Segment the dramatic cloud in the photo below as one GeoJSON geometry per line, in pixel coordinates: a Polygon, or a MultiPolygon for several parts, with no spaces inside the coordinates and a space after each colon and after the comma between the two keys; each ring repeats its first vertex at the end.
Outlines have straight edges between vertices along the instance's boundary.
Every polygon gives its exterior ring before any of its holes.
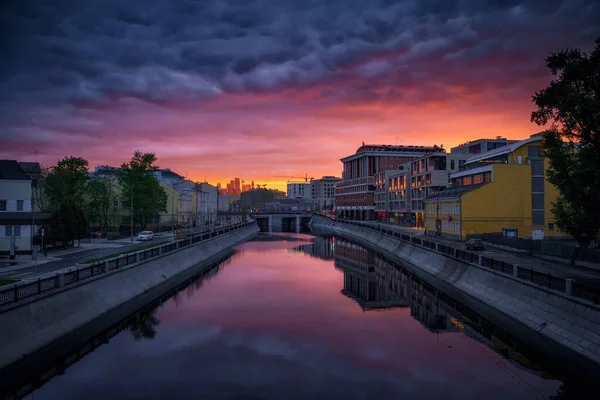
{"type": "Polygon", "coordinates": [[[163,165],[186,170],[197,178],[217,179],[245,174],[263,180],[271,180],[274,166],[295,173],[328,174],[340,171],[338,158],[352,152],[361,141],[393,143],[398,136],[405,144],[455,143],[480,136],[502,135],[520,138],[537,130],[529,123],[530,95],[549,81],[543,60],[548,53],[567,47],[589,48],[600,33],[600,5],[595,0],[484,1],[348,0],[340,1],[179,0],[82,2],[73,0],[23,0],[4,3],[0,15],[0,55],[0,157],[26,159],[37,149],[48,163],[74,152],[96,163],[118,163],[138,148],[156,151],[163,165]]]}

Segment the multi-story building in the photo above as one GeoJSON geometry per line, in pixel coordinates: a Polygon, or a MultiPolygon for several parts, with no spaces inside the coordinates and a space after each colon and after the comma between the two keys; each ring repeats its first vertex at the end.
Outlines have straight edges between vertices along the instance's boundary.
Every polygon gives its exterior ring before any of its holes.
{"type": "Polygon", "coordinates": [[[390,206],[390,190],[392,182],[393,182],[391,178],[399,175],[399,173],[404,172],[405,165],[398,166],[398,169],[392,170],[385,170],[378,173],[375,177],[374,207],[375,206],[376,219],[386,222],[396,222],[390,206]]]}
{"type": "Polygon", "coordinates": [[[438,192],[425,200],[426,210],[425,221],[427,233],[451,237],[461,240],[472,234],[501,232],[508,236],[541,238],[545,236],[564,236],[556,229],[551,211],[551,205],[558,195],[558,189],[547,181],[544,175],[549,162],[542,157],[542,134],[536,134],[525,140],[470,157],[465,163],[463,170],[450,175],[452,188],[438,192]]]}
{"type": "Polygon", "coordinates": [[[33,248],[33,237],[37,232],[42,222],[50,218],[51,214],[35,212],[33,201],[33,188],[35,180],[24,171],[16,160],[0,160],[0,254],[10,254],[10,255],[31,253],[33,248]]]}
{"type": "Polygon", "coordinates": [[[314,203],[314,207],[318,210],[331,210],[334,206],[336,184],[341,180],[339,177],[331,176],[324,176],[320,179],[315,179],[310,182],[311,185],[312,199],[314,203]]]}
{"type": "Polygon", "coordinates": [[[458,172],[459,168],[462,168],[468,158],[468,154],[447,154],[443,152],[429,154],[417,160],[410,162],[410,211],[414,216],[416,227],[421,228],[425,227],[425,205],[424,200],[435,193],[450,186],[449,175],[454,172],[458,172]]]}
{"type": "Polygon", "coordinates": [[[367,145],[363,144],[356,152],[357,153],[341,159],[343,165],[342,180],[337,184],[335,202],[335,207],[339,215],[348,218],[362,220],[372,220],[375,216],[374,196],[375,192],[375,176],[379,173],[388,169],[393,170],[410,161],[424,156],[429,153],[443,151],[439,146],[403,146],[381,145],[367,145]]]}
{"type": "Polygon", "coordinates": [[[519,142],[519,140],[510,140],[500,136],[498,136],[494,139],[480,139],[472,141],[467,142],[458,146],[451,148],[451,154],[469,154],[471,155],[484,153],[491,150],[513,144],[519,142]]]}
{"type": "Polygon", "coordinates": [[[287,197],[293,199],[297,199],[299,198],[305,200],[312,200],[312,195],[311,182],[304,181],[300,182],[287,182],[287,197]]]}

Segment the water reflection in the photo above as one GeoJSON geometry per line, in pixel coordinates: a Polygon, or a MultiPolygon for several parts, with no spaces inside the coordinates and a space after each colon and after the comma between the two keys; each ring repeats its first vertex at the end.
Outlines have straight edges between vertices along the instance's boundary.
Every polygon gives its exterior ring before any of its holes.
{"type": "Polygon", "coordinates": [[[485,335],[470,327],[474,320],[484,326],[484,322],[389,262],[348,241],[330,238],[311,239],[303,235],[290,234],[279,240],[258,240],[241,245],[235,257],[211,279],[193,282],[161,305],[135,320],[147,324],[134,329],[140,332],[151,332],[151,340],[137,340],[128,332],[123,332],[37,391],[34,399],[85,399],[128,398],[150,399],[195,398],[227,399],[238,398],[274,399],[284,398],[351,399],[458,399],[526,399],[547,398],[556,392],[559,384],[505,359],[491,350],[485,335]]]}

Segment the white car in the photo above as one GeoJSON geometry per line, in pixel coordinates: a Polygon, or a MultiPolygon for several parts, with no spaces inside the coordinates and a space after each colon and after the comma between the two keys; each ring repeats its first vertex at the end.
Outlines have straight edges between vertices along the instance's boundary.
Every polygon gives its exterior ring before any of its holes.
{"type": "Polygon", "coordinates": [[[138,240],[142,240],[143,241],[148,240],[152,240],[154,236],[154,233],[151,231],[143,231],[138,234],[138,240]]]}

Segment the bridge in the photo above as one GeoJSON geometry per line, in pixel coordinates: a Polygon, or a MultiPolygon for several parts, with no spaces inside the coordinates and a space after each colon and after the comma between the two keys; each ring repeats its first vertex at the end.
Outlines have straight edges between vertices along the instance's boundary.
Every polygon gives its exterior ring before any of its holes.
{"type": "Polygon", "coordinates": [[[256,220],[257,224],[262,231],[270,232],[274,230],[277,231],[291,231],[295,230],[298,234],[302,227],[310,224],[313,215],[309,213],[293,212],[284,212],[270,213],[262,212],[260,213],[249,213],[248,215],[256,220]]]}

